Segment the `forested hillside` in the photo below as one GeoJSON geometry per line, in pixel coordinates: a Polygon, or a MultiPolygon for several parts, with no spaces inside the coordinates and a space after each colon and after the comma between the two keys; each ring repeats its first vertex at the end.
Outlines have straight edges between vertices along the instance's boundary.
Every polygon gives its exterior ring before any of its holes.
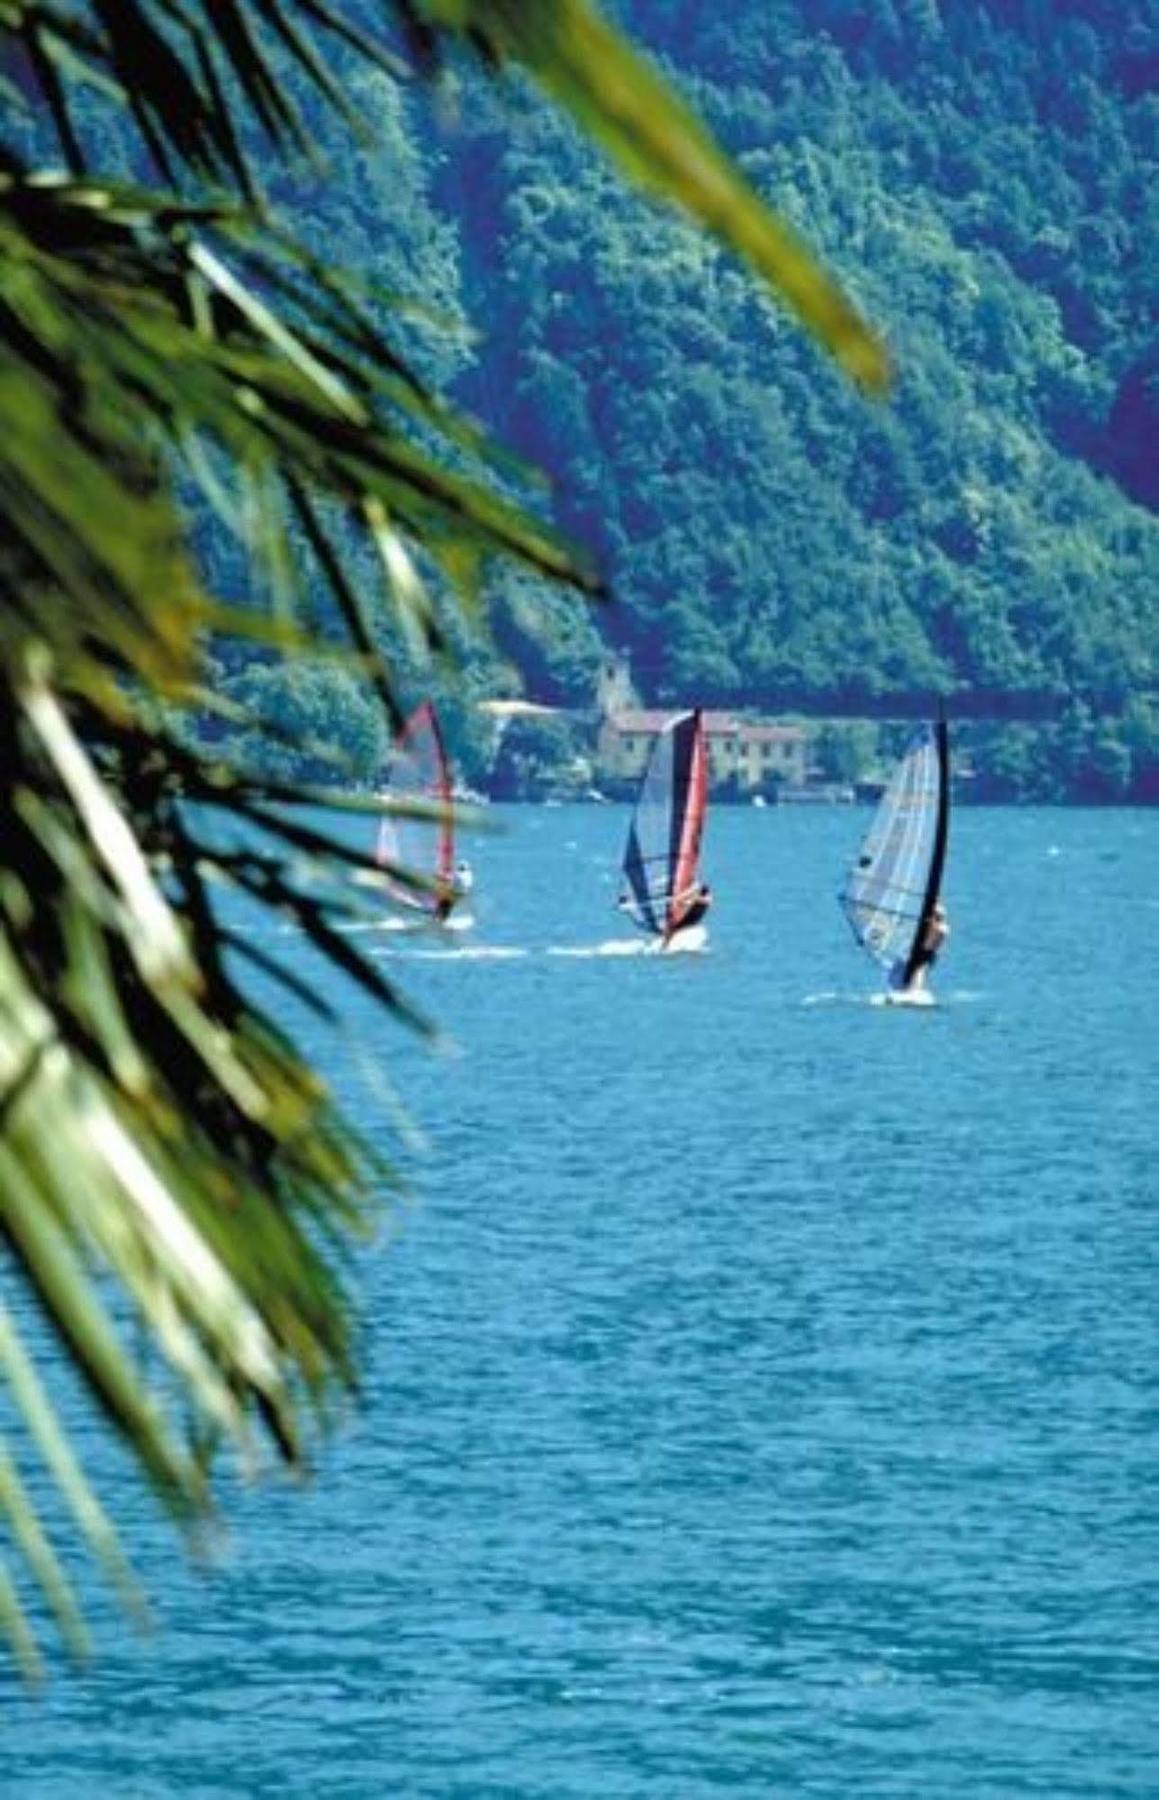
{"type": "MultiPolygon", "coordinates": [[[[957,693],[972,710],[1048,715],[1017,727],[972,726],[980,793],[1098,798],[1159,796],[1155,660],[1159,558],[1155,432],[1159,383],[1150,334],[1154,321],[1158,8],[1022,0],[941,7],[932,0],[734,0],[726,9],[666,0],[626,0],[618,11],[703,110],[760,191],[799,224],[890,338],[899,374],[890,403],[864,401],[725,253],[621,188],[589,147],[539,107],[471,98],[436,147],[434,199],[464,225],[459,242],[463,308],[485,335],[457,390],[502,436],[556,477],[562,522],[598,548],[618,599],[603,621],[650,699],[870,712],[896,694],[957,693]]],[[[580,693],[595,642],[574,628],[558,653],[532,665],[533,682],[563,697],[580,693]]],[[[501,602],[504,642],[528,652],[508,595],[501,602]]]]}
{"type": "MultiPolygon", "coordinates": [[[[521,685],[537,699],[587,703],[603,637],[629,651],[641,697],[825,716],[896,716],[945,695],[984,798],[1158,799],[1159,355],[1155,348],[1159,7],[1094,0],[734,0],[725,8],[677,0],[622,0],[617,13],[703,113],[761,193],[796,223],[890,340],[898,377],[889,401],[867,401],[727,252],[625,187],[590,145],[511,78],[495,88],[467,69],[451,70],[435,117],[384,75],[360,72],[347,89],[381,136],[353,156],[333,122],[316,121],[329,169],[312,186],[288,166],[274,192],[292,228],[359,277],[417,302],[406,352],[426,376],[554,481],[557,519],[598,553],[615,601],[598,615],[519,570],[493,565],[484,585],[498,641],[457,639],[467,667],[466,689],[415,668],[412,693],[439,692],[458,761],[473,782],[484,778],[489,736],[471,698],[521,685]]],[[[386,748],[378,714],[348,675],[246,662],[221,672],[227,694],[299,730],[324,735],[337,713],[360,769],[377,769],[386,748]]],[[[232,594],[250,577],[216,524],[203,534],[216,587],[232,594]]]]}

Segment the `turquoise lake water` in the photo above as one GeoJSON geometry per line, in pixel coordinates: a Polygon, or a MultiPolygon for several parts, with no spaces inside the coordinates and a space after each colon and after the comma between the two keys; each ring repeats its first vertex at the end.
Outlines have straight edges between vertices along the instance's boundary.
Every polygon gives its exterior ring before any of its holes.
{"type": "Polygon", "coordinates": [[[415,1163],[423,1197],[361,1264],[369,1366],[365,1406],[303,1493],[279,1482],[236,1495],[230,1546],[209,1572],[189,1569],[137,1490],[102,1482],[158,1605],[158,1631],[142,1641],[91,1588],[101,1656],[32,1700],[5,1673],[0,1792],[14,1800],[413,1796],[482,1800],[699,1800],[700,1795],[958,1798],[1159,1795],[1159,1466],[1156,1109],[1159,1021],[1159,814],[961,809],[955,816],[946,889],[954,935],[926,1014],[869,1006],[874,974],[851,939],[833,895],[869,814],[853,809],[715,810],[704,863],[718,895],[708,955],[663,959],[625,955],[615,899],[622,809],[493,809],[506,830],[470,847],[478,879],[476,931],[441,947],[377,934],[365,939],[448,1028],[458,1054],[433,1059],[353,995],[344,1039],[314,1045],[359,1123],[391,1146],[383,1072],[432,1141],[415,1163]]]}

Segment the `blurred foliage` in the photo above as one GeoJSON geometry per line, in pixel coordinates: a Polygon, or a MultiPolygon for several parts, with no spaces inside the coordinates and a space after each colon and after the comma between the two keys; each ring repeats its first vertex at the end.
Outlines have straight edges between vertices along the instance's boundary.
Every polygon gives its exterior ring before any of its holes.
{"type": "MultiPolygon", "coordinates": [[[[421,73],[446,97],[454,61],[523,66],[633,178],[669,200],[760,269],[864,387],[884,385],[885,352],[846,299],[653,69],[582,0],[396,0],[383,14],[342,0],[11,1],[0,14],[4,110],[0,123],[0,837],[0,1096],[0,1233],[17,1304],[0,1314],[0,1366],[17,1405],[0,1452],[0,1508],[10,1529],[16,1568],[0,1567],[0,1628],[29,1675],[41,1668],[37,1608],[46,1605],[73,1651],[87,1646],[81,1606],[49,1516],[64,1508],[131,1604],[137,1604],[122,1552],[40,1371],[63,1358],[174,1517],[190,1525],[212,1512],[223,1445],[250,1471],[276,1457],[297,1468],[357,1382],[345,1263],[398,1179],[389,1163],[354,1136],[241,970],[326,1021],[334,1011],[302,960],[319,954],[412,1027],[426,1024],[339,925],[387,905],[386,879],[369,854],[302,811],[308,803],[379,813],[352,785],[371,778],[415,688],[450,692],[465,650],[483,641],[492,560],[510,558],[528,587],[502,589],[513,634],[527,639],[531,592],[550,581],[599,592],[592,559],[546,519],[541,484],[439,395],[472,355],[459,291],[463,239],[431,201],[431,155],[398,90],[421,73]],[[31,1293],[56,1344],[48,1357],[24,1299],[31,1293]]],[[[448,709],[464,745],[482,742],[476,671],[448,709]]]]}

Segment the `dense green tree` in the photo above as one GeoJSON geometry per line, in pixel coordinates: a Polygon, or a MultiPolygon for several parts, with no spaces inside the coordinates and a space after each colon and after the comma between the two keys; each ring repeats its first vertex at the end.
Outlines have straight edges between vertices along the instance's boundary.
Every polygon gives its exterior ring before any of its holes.
{"type": "Polygon", "coordinates": [[[814,766],[823,780],[849,784],[864,777],[874,768],[878,748],[878,734],[875,727],[865,722],[827,722],[816,733],[812,748],[814,766]]]}
{"type": "Polygon", "coordinates": [[[509,721],[499,734],[491,779],[492,790],[499,799],[543,798],[548,795],[581,790],[584,785],[581,744],[575,725],[566,719],[555,717],[516,717],[509,721]]]}
{"type": "MultiPolygon", "coordinates": [[[[464,235],[462,268],[471,311],[492,323],[496,352],[462,389],[519,447],[559,472],[562,518],[601,547],[620,605],[608,623],[649,697],[772,706],[803,697],[822,715],[834,694],[936,693],[1033,713],[1047,694],[1085,705],[1130,758],[1130,795],[1152,783],[1159,746],[1126,725],[1128,700],[1155,686],[1159,536],[1149,511],[1152,265],[1142,252],[1156,201],[1141,177],[1153,147],[1155,105],[1124,52],[1120,23],[1103,8],[849,6],[824,0],[746,0],[720,11],[638,0],[620,10],[663,48],[756,185],[836,255],[856,256],[858,288],[889,323],[901,374],[889,412],[859,408],[709,242],[640,210],[558,120],[531,119],[509,140],[469,128],[447,157],[443,191],[481,179],[489,197],[486,235],[464,235]]],[[[1066,734],[1038,736],[1042,766],[1024,792],[1093,793],[1078,761],[1046,769],[1066,734]]]]}

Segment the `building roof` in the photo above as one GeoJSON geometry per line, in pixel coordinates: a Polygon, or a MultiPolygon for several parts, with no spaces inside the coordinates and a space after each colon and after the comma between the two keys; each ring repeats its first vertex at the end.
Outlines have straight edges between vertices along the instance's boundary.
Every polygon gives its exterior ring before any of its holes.
{"type": "Polygon", "coordinates": [[[534,702],[521,698],[506,698],[504,699],[487,699],[477,702],[477,710],[486,713],[495,718],[540,717],[553,717],[561,714],[565,709],[556,706],[534,702]]]}
{"type": "MultiPolygon", "coordinates": [[[[738,736],[742,742],[796,743],[805,741],[806,733],[801,726],[746,721],[729,712],[709,710],[703,714],[707,736],[738,736]]],[[[607,724],[619,734],[656,734],[677,714],[678,710],[639,709],[623,711],[609,717],[607,724]]]]}
{"type": "Polygon", "coordinates": [[[606,722],[619,733],[656,733],[673,718],[678,714],[679,709],[657,710],[642,710],[626,710],[611,716],[606,722]]]}
{"type": "Polygon", "coordinates": [[[741,723],[740,734],[742,741],[758,743],[790,743],[805,742],[806,734],[802,727],[795,725],[783,725],[753,722],[741,723]]]}

